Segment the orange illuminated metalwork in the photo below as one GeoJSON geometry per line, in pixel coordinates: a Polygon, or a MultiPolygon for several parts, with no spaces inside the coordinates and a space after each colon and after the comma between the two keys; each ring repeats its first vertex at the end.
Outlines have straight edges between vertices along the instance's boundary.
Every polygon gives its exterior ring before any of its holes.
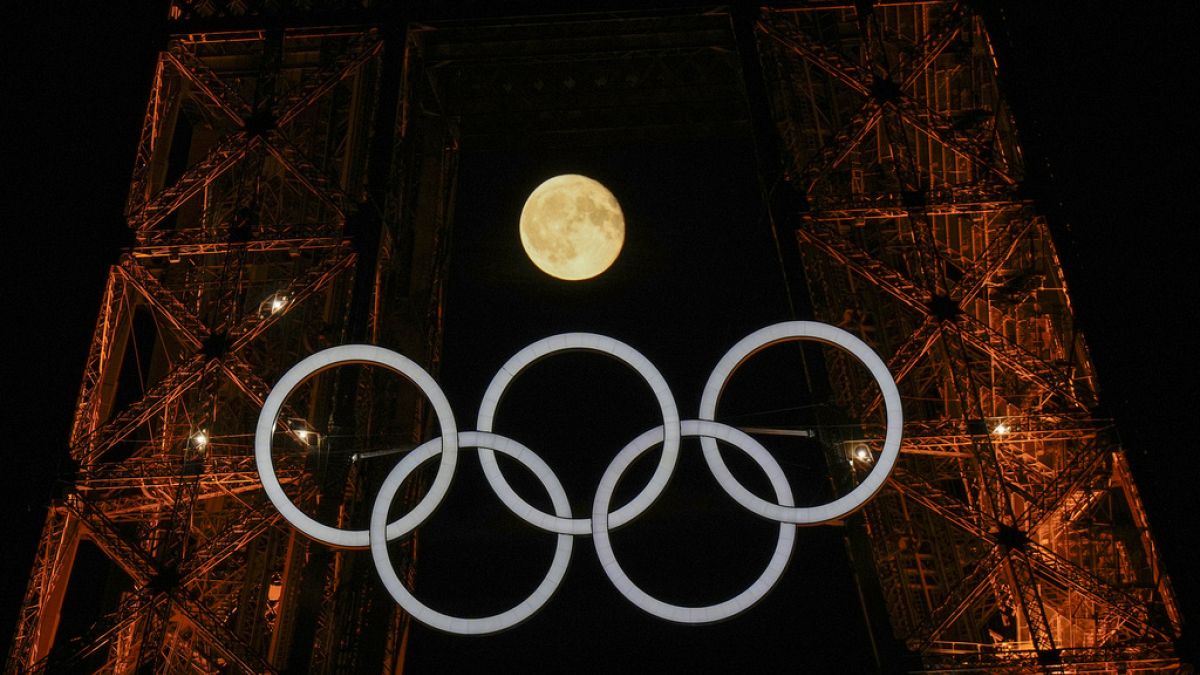
{"type": "MultiPolygon", "coordinates": [[[[802,267],[816,318],[854,333],[885,359],[904,399],[905,438],[892,479],[846,529],[877,639],[896,638],[920,668],[932,671],[1162,671],[1181,666],[1172,645],[1183,623],[1112,424],[1095,416],[1096,382],[1045,221],[1021,194],[1022,156],[982,20],[960,2],[817,2],[732,16],[722,11],[587,17],[522,19],[396,23],[397,13],[296,13],[284,28],[273,2],[174,1],[170,10],[174,36],[159,55],[125,211],[136,242],[111,270],[84,371],[70,442],[74,464],[67,487],[48,511],[5,672],[398,672],[403,666],[409,617],[369,598],[378,592],[370,559],[314,545],[283,526],[258,485],[250,433],[272,381],[303,356],[349,341],[394,345],[436,374],[440,359],[453,189],[461,147],[491,151],[531,137],[547,147],[651,142],[720,132],[778,139],[784,170],[763,180],[774,189],[771,214],[779,241],[802,267]],[[577,82],[584,67],[596,81],[626,83],[569,108],[550,92],[516,97],[503,83],[577,82]],[[100,575],[116,580],[95,621],[66,636],[75,607],[100,575]]],[[[398,444],[419,439],[429,413],[370,373],[349,370],[315,380],[282,411],[294,452],[274,466],[292,499],[324,522],[344,525],[361,513],[365,476],[340,457],[387,430],[398,444]]],[[[827,367],[839,405],[860,419],[879,414],[881,402],[862,375],[835,356],[827,367]]],[[[841,450],[851,473],[866,474],[870,460],[852,443],[841,450]]],[[[401,576],[412,572],[413,549],[391,554],[401,576]]]]}

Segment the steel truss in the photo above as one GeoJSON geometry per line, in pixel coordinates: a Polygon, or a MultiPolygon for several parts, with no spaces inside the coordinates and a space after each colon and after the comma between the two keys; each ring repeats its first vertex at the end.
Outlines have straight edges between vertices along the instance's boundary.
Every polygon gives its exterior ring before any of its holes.
{"type": "MultiPolygon", "coordinates": [[[[407,617],[374,597],[364,561],[310,544],[280,523],[256,484],[250,438],[267,387],[292,363],[324,346],[352,341],[385,342],[438,367],[447,243],[459,144],[490,150],[520,138],[551,146],[750,134],[756,109],[742,67],[758,56],[772,132],[782,141],[786,180],[774,188],[773,217],[793,230],[816,317],[854,331],[884,355],[901,386],[908,421],[901,461],[888,489],[848,528],[868,555],[854,557],[886,612],[889,628],[926,671],[1157,671],[1180,666],[1171,646],[1181,620],[1111,422],[1095,418],[1096,384],[1046,224],[1020,195],[1022,160],[982,22],[957,2],[814,2],[799,9],[759,11],[739,40],[726,13],[553,18],[515,22],[407,23],[403,28],[247,28],[279,4],[179,0],[171,9],[183,30],[159,57],[125,211],[137,242],[111,271],[86,366],[70,442],[75,469],[48,515],[5,671],[358,672],[370,664],[391,673],[402,664],[407,617]],[[112,595],[95,623],[69,642],[58,631],[81,580],[74,562],[87,546],[109,561],[112,595]]],[[[427,426],[422,404],[377,377],[338,372],[293,395],[277,435],[279,475],[297,502],[327,522],[354,520],[378,471],[349,462],[350,451],[385,433],[415,441],[427,426]]],[[[851,417],[869,421],[880,412],[865,373],[833,358],[827,365],[837,402],[851,417]]],[[[835,458],[851,473],[867,468],[848,453],[835,458]]]]}
{"type": "MultiPolygon", "coordinates": [[[[416,205],[408,176],[443,164],[443,153],[426,156],[436,121],[396,128],[397,97],[382,90],[403,80],[408,48],[402,41],[387,58],[378,29],[315,29],[179,34],[160,55],[138,149],[126,213],[137,242],[111,270],[84,374],[70,442],[75,471],[49,512],[5,672],[63,671],[272,672],[289,667],[322,671],[354,669],[364,629],[348,637],[341,632],[366,620],[362,569],[337,554],[322,557],[280,520],[262,493],[253,459],[252,432],[269,384],[298,359],[326,345],[406,332],[419,337],[408,353],[435,356],[424,346],[438,329],[432,308],[413,313],[404,329],[385,324],[374,306],[412,287],[425,303],[434,265],[410,265],[405,256],[428,258],[429,243],[398,244],[406,229],[435,230],[445,202],[434,184],[416,205]],[[56,633],[84,574],[104,580],[105,570],[73,568],[84,542],[103,553],[115,594],[90,628],[70,642],[56,633]],[[320,590],[308,598],[301,586],[320,590]]],[[[419,405],[389,414],[371,401],[386,384],[373,377],[324,377],[290,400],[277,437],[280,478],[298,503],[318,512],[333,502],[333,519],[347,520],[370,470],[345,466],[344,435],[389,428],[414,436],[423,424],[419,405]],[[348,399],[358,417],[338,413],[348,399]]],[[[393,651],[375,661],[395,663],[405,627],[403,617],[384,618],[393,651]]],[[[411,105],[422,93],[415,87],[402,105],[411,105]]]]}
{"type": "MultiPolygon", "coordinates": [[[[1020,195],[1021,159],[1008,110],[996,87],[996,65],[981,21],[958,2],[927,3],[818,3],[802,9],[765,11],[755,26],[777,126],[786,151],[787,181],[801,207],[790,212],[817,317],[856,332],[886,357],[905,398],[907,429],[901,460],[888,489],[858,519],[869,542],[870,568],[895,633],[929,670],[1147,671],[1178,667],[1171,647],[1181,621],[1111,423],[1093,418],[1097,387],[1084,343],[1074,326],[1065,283],[1046,224],[1020,195]]],[[[828,364],[836,397],[852,416],[868,420],[879,414],[879,398],[855,393],[871,390],[865,375],[836,360],[828,364]]],[[[847,454],[839,462],[866,468],[847,454]]]]}

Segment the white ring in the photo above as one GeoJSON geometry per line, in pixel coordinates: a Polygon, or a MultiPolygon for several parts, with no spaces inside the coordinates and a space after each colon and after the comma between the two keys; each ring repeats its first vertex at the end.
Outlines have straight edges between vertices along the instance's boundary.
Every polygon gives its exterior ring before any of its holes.
{"type": "MultiPolygon", "coordinates": [[[[765,570],[753,584],[733,598],[713,605],[701,607],[686,607],[668,604],[645,593],[624,572],[616,559],[609,536],[608,510],[613,493],[623,473],[633,461],[648,449],[663,439],[663,429],[657,428],[644,433],[626,446],[614,459],[600,481],[592,511],[592,529],[594,544],[603,569],[616,589],[635,605],[648,613],[670,621],[689,624],[712,623],[736,615],[759,601],[771,590],[786,568],[792,551],[795,534],[794,525],[781,523],[776,548],[765,570]]],[[[787,479],[779,465],[764,447],[744,432],[717,422],[701,420],[686,420],[681,424],[683,436],[701,436],[703,440],[720,439],[737,447],[754,459],[767,475],[781,504],[792,505],[792,495],[787,479]]]]}
{"type": "MultiPolygon", "coordinates": [[[[533,363],[552,354],[565,351],[591,351],[611,356],[634,369],[650,386],[662,412],[665,438],[659,463],[648,483],[636,497],[612,514],[612,526],[617,527],[629,522],[645,511],[666,488],[677,460],[680,441],[680,423],[676,403],[667,383],[655,366],[643,355],[624,343],[610,337],[588,333],[566,333],[545,338],[522,349],[500,368],[483,396],[476,426],[481,431],[491,431],[498,405],[506,389],[520,372],[533,363]]],[[[537,527],[558,533],[587,534],[592,531],[591,519],[553,516],[533,507],[516,493],[505,479],[491,450],[482,446],[479,450],[479,458],[488,482],[504,504],[518,516],[537,527]]]]}
{"type": "MultiPolygon", "coordinates": [[[[441,428],[441,461],[435,478],[428,492],[408,516],[422,520],[436,507],[448,489],[455,469],[458,453],[456,424],[451,407],[442,390],[426,371],[410,359],[393,351],[373,345],[353,344],[328,348],[303,359],[284,374],[267,397],[258,420],[255,439],[256,466],[265,492],[282,516],[295,527],[310,538],[332,546],[348,548],[366,548],[370,543],[369,530],[347,530],[323,524],[304,513],[288,498],[276,476],[271,455],[273,433],[282,405],[295,387],[312,375],[339,365],[356,363],[383,366],[405,377],[418,387],[431,402],[441,428]]],[[[397,524],[389,525],[387,532],[390,540],[401,535],[397,524]]]]}
{"type": "Polygon", "coordinates": [[[711,438],[700,438],[705,458],[718,482],[740,505],[770,520],[805,525],[814,525],[842,518],[858,509],[873,497],[889,476],[899,455],[903,426],[903,415],[899,391],[885,363],[866,343],[850,333],[828,324],[806,321],[791,321],[768,326],[745,337],[729,350],[714,369],[704,389],[699,410],[699,417],[704,420],[714,420],[718,401],[722,391],[734,371],[757,351],[781,342],[806,338],[837,346],[849,352],[868,368],[881,390],[886,412],[886,435],[881,453],[868,475],[850,492],[831,502],[816,507],[793,507],[768,502],[751,493],[733,477],[722,459],[715,443],[711,438]]]}
{"type": "MultiPolygon", "coordinates": [[[[558,533],[554,557],[546,576],[532,594],[516,606],[497,615],[469,619],[450,616],[433,610],[415,598],[396,574],[391,562],[387,547],[391,526],[385,526],[391,504],[403,481],[422,463],[440,451],[440,444],[435,439],[420,446],[404,457],[388,475],[381,486],[373,507],[370,524],[370,547],[375,565],[386,588],[400,606],[416,619],[429,626],[451,633],[476,635],[494,633],[514,626],[527,619],[546,603],[561,583],[568,566],[573,543],[573,535],[558,533]]],[[[570,508],[565,491],[549,466],[530,450],[510,439],[483,432],[464,432],[459,436],[456,446],[481,448],[487,446],[509,455],[529,468],[542,482],[549,494],[556,513],[561,517],[570,516],[570,508]]],[[[411,524],[415,527],[425,520],[423,516],[411,524]]],[[[400,520],[408,522],[409,515],[400,520]]]]}

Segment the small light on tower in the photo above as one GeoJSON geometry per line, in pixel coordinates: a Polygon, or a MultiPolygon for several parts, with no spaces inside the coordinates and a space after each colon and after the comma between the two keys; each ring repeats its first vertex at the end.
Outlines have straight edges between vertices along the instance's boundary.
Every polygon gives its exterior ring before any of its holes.
{"type": "Polygon", "coordinates": [[[195,448],[202,451],[205,450],[209,442],[209,436],[205,430],[199,430],[192,435],[190,439],[191,445],[195,448]]]}
{"type": "Polygon", "coordinates": [[[288,426],[297,440],[306,445],[312,446],[320,441],[320,435],[316,432],[310,429],[306,421],[302,419],[294,418],[288,420],[288,426]]]}
{"type": "Polygon", "coordinates": [[[276,314],[284,310],[287,306],[290,300],[286,293],[278,291],[268,296],[259,303],[258,310],[259,317],[263,317],[276,314]]]}

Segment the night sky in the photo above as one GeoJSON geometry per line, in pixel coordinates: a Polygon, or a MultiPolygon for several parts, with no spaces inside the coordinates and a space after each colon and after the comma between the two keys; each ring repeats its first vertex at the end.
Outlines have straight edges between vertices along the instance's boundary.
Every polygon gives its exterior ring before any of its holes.
{"type": "MultiPolygon", "coordinates": [[[[1099,375],[1104,414],[1116,418],[1152,527],[1186,616],[1195,622],[1200,605],[1196,480],[1200,464],[1191,427],[1200,406],[1195,355],[1199,294],[1193,271],[1198,242],[1194,201],[1193,126],[1181,101],[1194,59],[1185,58],[1198,17],[1194,6],[1178,3],[1144,11],[1132,3],[1089,13],[1025,2],[996,15],[993,37],[1031,171],[1030,189],[1051,224],[1075,309],[1099,375]]],[[[452,275],[444,378],[462,428],[470,427],[481,392],[500,363],[531,339],[562,330],[609,331],[643,352],[663,370],[685,418],[694,416],[703,380],[721,353],[752,328],[788,317],[771,269],[735,270],[732,260],[762,259],[770,241],[754,236],[718,241],[704,223],[742,223],[754,233],[761,214],[727,207],[753,195],[753,181],[721,181],[703,169],[709,163],[750,170],[752,159],[738,143],[542,155],[464,157],[457,227],[464,233],[452,275]],[[631,217],[629,244],[613,271],[585,290],[549,290],[534,272],[502,261],[520,254],[511,241],[488,238],[488,214],[516,213],[529,190],[551,173],[585,167],[614,191],[631,217]],[[697,292],[637,287],[648,269],[686,262],[679,279],[707,279],[697,292]],[[475,293],[489,294],[469,312],[452,313],[475,293]],[[757,290],[757,303],[740,306],[727,301],[757,290]],[[662,223],[653,235],[635,229],[637,222],[662,223]],[[452,354],[471,351],[477,363],[450,361],[452,354]]],[[[6,553],[0,557],[0,628],[5,654],[46,504],[51,497],[107,269],[132,240],[121,215],[156,53],[165,36],[157,9],[122,15],[95,6],[20,6],[4,21],[28,46],[7,56],[3,106],[19,118],[5,133],[3,225],[13,243],[6,283],[9,341],[17,348],[3,364],[10,463],[0,475],[6,553]]],[[[630,651],[604,654],[610,665],[632,665],[635,654],[660,654],[659,644],[677,644],[693,665],[749,662],[768,645],[786,659],[817,665],[846,657],[845,670],[867,663],[856,607],[828,606],[853,581],[837,559],[814,553],[839,549],[835,530],[805,530],[779,590],[744,617],[715,627],[680,629],[643,616],[608,588],[587,538],[578,538],[567,582],[544,614],[484,645],[417,631],[411,656],[424,673],[449,651],[465,659],[524,653],[527,665],[545,650],[568,659],[604,644],[603,630],[630,651]]],[[[654,572],[655,565],[687,567],[702,559],[729,588],[704,591],[726,595],[771,547],[772,529],[732,510],[670,526],[679,509],[668,495],[617,550],[661,546],[662,560],[630,560],[631,574],[678,601],[696,598],[696,579],[654,572]],[[756,542],[741,553],[720,545],[732,532],[756,542]]],[[[479,535],[449,574],[466,586],[464,612],[499,609],[516,596],[489,597],[489,579],[519,584],[549,561],[549,535],[523,535],[502,545],[530,547],[518,566],[482,566],[498,533],[520,530],[499,513],[473,522],[479,535]]],[[[530,373],[515,401],[532,401],[580,428],[601,428],[607,410],[579,413],[577,399],[544,395],[570,377],[573,355],[560,368],[530,373]]],[[[626,372],[595,357],[600,376],[577,395],[608,402],[640,386],[626,372]]],[[[579,511],[606,461],[566,469],[565,481],[579,511]]],[[[538,422],[523,405],[510,401],[511,434],[538,422]]],[[[601,448],[631,437],[633,429],[605,430],[587,441],[601,448]]],[[[654,420],[651,397],[619,402],[648,410],[646,425],[654,420]]],[[[455,507],[450,501],[430,525],[451,521],[455,507]]],[[[436,577],[430,572],[431,601],[455,602],[453,595],[436,596],[436,577]]],[[[463,491],[487,489],[467,471],[463,491]]],[[[640,663],[649,671],[669,664],[640,663]]]]}

